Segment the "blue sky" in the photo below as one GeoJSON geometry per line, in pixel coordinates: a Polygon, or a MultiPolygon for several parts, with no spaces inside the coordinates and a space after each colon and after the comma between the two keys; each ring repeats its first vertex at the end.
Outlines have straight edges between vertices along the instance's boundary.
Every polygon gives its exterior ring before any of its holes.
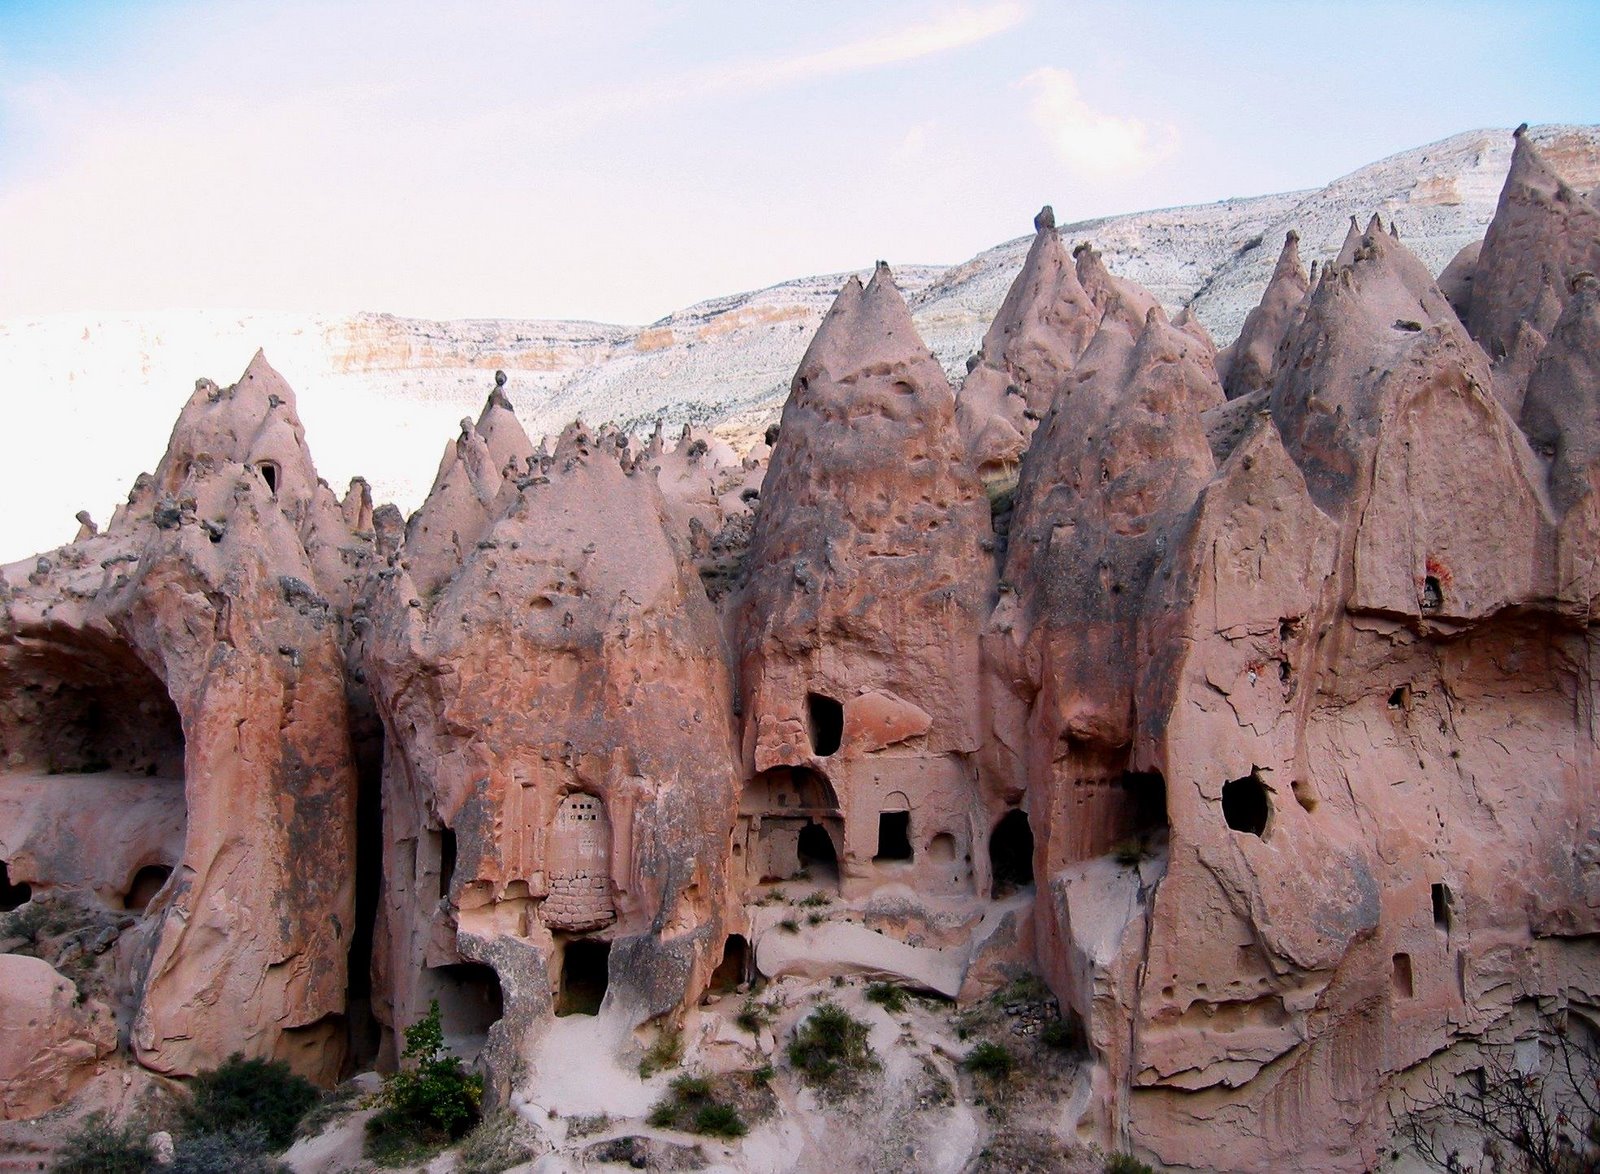
{"type": "Polygon", "coordinates": [[[1027,230],[1039,204],[1053,202],[1061,220],[1319,185],[1366,162],[1467,129],[1530,122],[1600,122],[1600,3],[1046,3],[1041,0],[968,0],[964,3],[574,3],[104,2],[0,2],[0,318],[62,312],[214,308],[387,311],[427,316],[576,317],[642,322],[700,298],[873,262],[955,262],[1027,230]]]}

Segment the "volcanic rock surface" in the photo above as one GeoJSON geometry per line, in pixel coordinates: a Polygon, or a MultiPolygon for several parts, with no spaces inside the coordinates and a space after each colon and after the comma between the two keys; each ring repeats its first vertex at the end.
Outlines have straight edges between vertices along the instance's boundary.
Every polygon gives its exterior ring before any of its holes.
{"type": "MultiPolygon", "coordinates": [[[[1194,303],[1181,314],[1045,210],[999,311],[956,387],[887,266],[845,280],[796,367],[781,418],[747,455],[692,427],[675,444],[575,422],[536,447],[519,422],[508,375],[448,441],[426,501],[407,520],[356,482],[342,502],[315,476],[290,390],[259,354],[233,388],[199,383],[161,460],[102,531],[4,570],[0,661],[0,937],[33,957],[6,956],[0,1106],[34,1116],[118,1061],[184,1075],[239,1051],[283,1058],[325,1082],[352,1066],[395,1064],[399,1033],[438,999],[449,1046],[553,1145],[569,1142],[562,1114],[643,1115],[651,1094],[630,1072],[681,1042],[719,1074],[780,1053],[803,983],[879,979],[955,1000],[968,1016],[1038,974],[1046,985],[1012,1000],[1019,1035],[1053,1019],[1082,1046],[1032,1121],[1047,1150],[1089,1140],[1178,1170],[1372,1170],[1396,1147],[1409,1099],[1481,1069],[1485,1047],[1537,1051],[1557,1028],[1589,1040],[1600,1022],[1600,692],[1600,294],[1592,271],[1600,230],[1568,138],[1517,133],[1506,188],[1482,246],[1419,257],[1382,201],[1303,270],[1292,224],[1272,241],[1273,276],[1237,339],[1219,354],[1194,303]],[[70,909],[85,930],[50,929],[70,909]]],[[[779,1124],[723,1154],[734,1168],[817,1168],[887,1138],[916,1164],[910,1119],[953,1086],[936,1047],[914,1063],[896,1050],[875,1105],[837,1121],[799,1094],[778,1103],[779,1124]]],[[[987,1136],[965,1104],[943,1118],[936,1167],[962,1168],[987,1136]]],[[[884,1051],[921,1046],[880,1008],[871,1033],[884,1051]]]]}

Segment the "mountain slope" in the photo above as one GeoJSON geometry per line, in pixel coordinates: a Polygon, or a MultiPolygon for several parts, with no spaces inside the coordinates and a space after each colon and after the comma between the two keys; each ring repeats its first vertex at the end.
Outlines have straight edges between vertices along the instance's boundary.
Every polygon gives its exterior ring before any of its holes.
{"type": "MultiPolygon", "coordinates": [[[[212,311],[125,316],[77,314],[0,322],[0,379],[9,434],[26,439],[0,467],[0,497],[31,506],[0,520],[0,559],[16,558],[71,538],[73,512],[86,507],[103,522],[139,471],[140,454],[157,449],[199,374],[230,382],[259,346],[294,386],[318,464],[337,485],[357,473],[369,477],[375,496],[411,509],[419,502],[460,417],[477,412],[495,368],[510,372],[508,392],[531,434],[553,433],[574,416],[646,429],[655,418],[711,424],[738,443],[775,419],[796,364],[846,274],[803,278],[690,306],[646,327],[520,320],[430,322],[374,313],[344,317],[212,311]]],[[[1221,345],[1231,340],[1265,285],[1286,230],[1297,228],[1307,263],[1335,255],[1351,216],[1394,218],[1405,242],[1436,272],[1485,229],[1509,163],[1512,139],[1505,131],[1472,131],[1371,164],[1320,189],[1119,216],[1062,227],[1064,240],[1092,240],[1111,270],[1146,285],[1172,312],[1189,303],[1221,345]]],[[[951,268],[915,266],[895,270],[920,332],[953,379],[960,379],[1032,238],[1018,237],[951,268]]],[[[1532,132],[1549,156],[1583,188],[1600,184],[1600,127],[1548,126],[1532,132]]]]}

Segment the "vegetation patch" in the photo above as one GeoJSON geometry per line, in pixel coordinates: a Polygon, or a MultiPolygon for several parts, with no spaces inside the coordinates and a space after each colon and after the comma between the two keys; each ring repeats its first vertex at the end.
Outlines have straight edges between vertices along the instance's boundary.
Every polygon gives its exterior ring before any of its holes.
{"type": "Polygon", "coordinates": [[[681,1062],[683,1051],[681,1032],[674,1028],[662,1027],[653,1043],[640,1060],[638,1069],[641,1079],[648,1079],[658,1072],[678,1066],[681,1062]]]}
{"type": "Polygon", "coordinates": [[[538,1154],[539,1148],[531,1127],[513,1112],[501,1110],[487,1116],[465,1136],[457,1150],[455,1169],[462,1174],[498,1174],[530,1160],[538,1154]]]}
{"type": "Polygon", "coordinates": [[[420,1163],[439,1150],[466,1135],[479,1121],[483,1088],[481,1077],[467,1073],[458,1058],[445,1056],[439,1002],[434,1000],[426,1017],[405,1029],[406,1046],[402,1058],[410,1064],[385,1079],[380,1099],[381,1109],[366,1125],[365,1155],[380,1165],[391,1166],[420,1163]]]}
{"type": "Polygon", "coordinates": [[[154,1157],[143,1129],[133,1124],[115,1125],[103,1113],[90,1113],[67,1138],[51,1169],[59,1174],[142,1174],[153,1165],[154,1157]]]}
{"type": "Polygon", "coordinates": [[[889,1012],[899,1014],[907,1009],[907,996],[903,988],[889,982],[874,982],[868,986],[865,996],[867,1000],[882,1006],[889,1012]]]}
{"type": "Polygon", "coordinates": [[[797,1028],[787,1048],[788,1061],[809,1085],[824,1091],[841,1093],[853,1087],[862,1072],[878,1069],[880,1063],[869,1045],[869,1025],[852,1017],[841,1007],[831,1001],[821,1003],[797,1028]]]}
{"type": "Polygon", "coordinates": [[[712,1081],[704,1077],[686,1073],[674,1078],[669,1087],[668,1095],[654,1105],[647,1120],[651,1126],[730,1139],[743,1136],[748,1128],[736,1107],[717,1096],[712,1081]]]}
{"type": "Polygon", "coordinates": [[[991,1041],[983,1041],[976,1045],[963,1060],[963,1065],[969,1072],[997,1081],[1008,1080],[1016,1066],[1016,1061],[1009,1049],[1002,1044],[991,1041]]]}
{"type": "Polygon", "coordinates": [[[277,1152],[292,1144],[299,1121],[323,1098],[316,1086],[290,1070],[286,1062],[247,1058],[237,1052],[217,1068],[198,1073],[189,1084],[192,1098],[182,1111],[183,1133],[227,1135],[248,1130],[259,1132],[268,1151],[277,1152]]]}
{"type": "Polygon", "coordinates": [[[173,1162],[163,1169],[170,1174],[287,1174],[289,1167],[272,1156],[272,1148],[266,1132],[258,1127],[246,1125],[219,1131],[188,1134],[176,1139],[173,1162]]]}

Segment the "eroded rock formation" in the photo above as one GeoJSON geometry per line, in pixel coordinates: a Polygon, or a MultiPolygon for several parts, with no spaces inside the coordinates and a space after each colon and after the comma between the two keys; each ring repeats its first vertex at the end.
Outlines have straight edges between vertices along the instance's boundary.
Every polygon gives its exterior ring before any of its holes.
{"type": "Polygon", "coordinates": [[[37,1053],[0,1039],[0,1104],[21,1115],[68,1096],[111,1051],[120,1016],[141,1064],[184,1074],[242,1048],[332,1078],[370,1002],[391,1064],[397,1033],[439,999],[451,1048],[481,1067],[496,1098],[531,1097],[570,1057],[557,1015],[595,1015],[590,1041],[614,1060],[690,1021],[704,994],[754,977],[868,975],[968,1000],[1030,970],[1042,974],[1089,1047],[1067,1128],[1180,1169],[1370,1169],[1392,1141],[1407,1093],[1472,1069],[1478,1044],[1537,1043],[1542,1023],[1600,1021],[1600,741],[1595,722],[1600,647],[1600,213],[1521,135],[1505,194],[1481,250],[1463,252],[1437,280],[1383,220],[1353,221],[1337,259],[1306,275],[1291,232],[1257,309],[1221,354],[1191,314],[1175,318],[1041,212],[1028,256],[958,392],[923,342],[887,267],[843,287],[796,371],[781,423],[744,459],[693,429],[673,444],[579,424],[535,447],[514,416],[501,379],[447,447],[428,500],[407,522],[356,484],[341,503],[315,478],[288,390],[259,356],[234,388],[199,384],[161,464],[105,529],[6,572],[0,648],[0,912],[13,920],[52,901],[91,911],[104,980],[73,990],[44,956],[4,961],[40,1030],[37,1053]],[[807,926],[767,908],[782,883],[816,891],[807,926]]]}

